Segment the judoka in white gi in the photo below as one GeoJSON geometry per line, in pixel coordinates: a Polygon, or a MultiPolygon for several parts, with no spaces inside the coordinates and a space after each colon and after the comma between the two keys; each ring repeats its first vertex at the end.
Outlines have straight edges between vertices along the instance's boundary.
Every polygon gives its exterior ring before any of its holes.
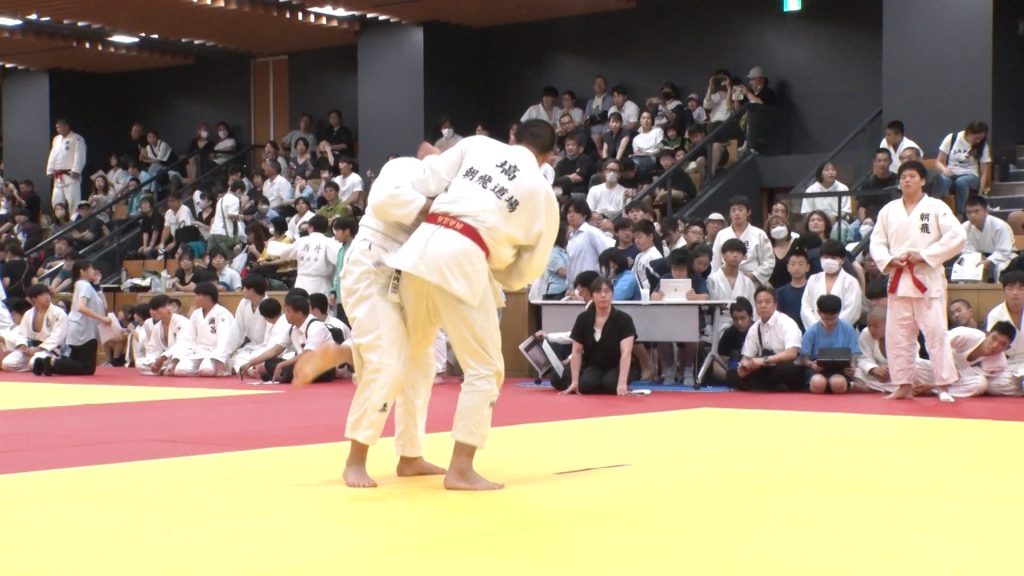
{"type": "Polygon", "coordinates": [[[949,341],[959,377],[958,381],[949,387],[949,393],[955,397],[979,396],[988,392],[997,396],[1010,387],[1011,376],[1005,352],[1016,337],[1017,331],[1011,323],[1003,321],[991,326],[988,333],[970,327],[956,327],[949,331],[949,341]]]}
{"type": "Polygon", "coordinates": [[[962,224],[966,235],[966,243],[963,253],[982,253],[984,258],[983,262],[989,275],[986,279],[991,278],[991,274],[1000,274],[1014,257],[1014,233],[1010,226],[1002,219],[990,216],[988,212],[988,202],[984,196],[973,196],[966,201],[966,209],[967,221],[962,224]]]}
{"type": "Polygon", "coordinates": [[[51,303],[51,294],[46,284],[34,284],[27,289],[26,296],[33,306],[22,315],[21,323],[12,331],[14,350],[2,359],[2,370],[13,372],[26,372],[31,370],[37,375],[42,374],[42,360],[47,357],[52,361],[60,356],[61,348],[64,344],[68,327],[68,319],[65,311],[51,303]]]}
{"type": "MultiPolygon", "coordinates": [[[[707,283],[710,300],[733,300],[742,297],[753,303],[755,291],[757,287],[751,279],[740,270],[741,263],[746,256],[747,248],[741,239],[731,238],[720,245],[718,249],[722,254],[722,265],[708,277],[707,283]],[[730,281],[729,275],[735,275],[734,281],[730,281]]],[[[719,335],[713,335],[716,340],[726,328],[732,325],[732,319],[728,310],[718,310],[719,318],[719,335]]]]}
{"type": "Polygon", "coordinates": [[[188,318],[175,313],[169,297],[163,294],[158,294],[149,300],[150,318],[153,323],[143,348],[143,354],[136,358],[136,367],[141,375],[174,375],[175,358],[184,355],[192,349],[195,337],[194,330],[188,318]]]}
{"type": "Polygon", "coordinates": [[[751,208],[750,200],[743,196],[733,196],[729,203],[729,213],[731,225],[719,231],[714,240],[711,267],[713,272],[722,267],[722,257],[721,248],[725,241],[737,237],[746,247],[744,259],[740,265],[740,271],[752,280],[757,285],[763,285],[767,283],[774,269],[775,255],[770,240],[765,232],[749,223],[751,208]]]}
{"type": "MultiPolygon", "coordinates": [[[[898,388],[891,380],[886,349],[885,333],[886,327],[886,308],[878,305],[868,314],[867,327],[862,330],[858,340],[861,353],[857,360],[857,368],[855,376],[855,387],[860,390],[866,389],[887,393],[895,392],[898,388]]],[[[930,388],[934,378],[930,362],[917,356],[914,365],[914,386],[920,388],[930,388]]],[[[920,347],[915,346],[915,357],[920,347]]]]}
{"type": "Polygon", "coordinates": [[[986,326],[994,326],[1000,322],[1008,322],[1016,328],[1017,334],[1006,353],[1011,378],[1001,386],[990,383],[987,394],[998,395],[1019,396],[1024,395],[1021,382],[1024,371],[1024,332],[1022,332],[1022,317],[1024,317],[1024,271],[1016,270],[1008,270],[999,277],[1003,286],[1004,302],[998,305],[990,311],[987,317],[986,326]]]}
{"type": "Polygon", "coordinates": [[[960,254],[965,243],[965,232],[945,202],[924,195],[923,187],[927,179],[927,172],[921,162],[911,161],[902,164],[899,170],[899,185],[903,197],[887,204],[880,212],[871,236],[870,253],[880,270],[890,275],[886,336],[888,357],[892,382],[899,387],[886,398],[911,398],[918,332],[923,332],[935,376],[935,385],[940,388],[953,384],[957,377],[947,338],[946,281],[943,263],[960,254]]]}
{"type": "MultiPolygon", "coordinates": [[[[310,312],[309,298],[305,295],[293,293],[286,297],[283,316],[291,327],[287,338],[280,340],[272,335],[265,351],[245,364],[240,371],[243,376],[251,369],[262,367],[262,380],[267,383],[285,383],[292,382],[294,369],[298,360],[317,350],[333,344],[332,336],[325,323],[316,319],[310,312]]],[[[335,370],[333,365],[317,376],[316,381],[329,381],[334,379],[335,370]]],[[[270,308],[269,300],[261,304],[261,311],[270,316],[275,310],[270,308]]]]}
{"type": "Polygon", "coordinates": [[[212,377],[225,376],[231,374],[231,366],[228,364],[234,319],[231,313],[218,303],[219,294],[215,285],[209,282],[202,282],[195,289],[195,308],[189,319],[195,337],[191,348],[175,355],[174,376],[195,376],[212,377]]]}
{"type": "Polygon", "coordinates": [[[501,289],[518,290],[543,273],[557,234],[559,215],[554,193],[539,169],[553,155],[555,135],[550,125],[542,121],[526,121],[516,131],[514,147],[480,135],[466,138],[440,155],[423,159],[428,165],[428,182],[422,190],[427,193],[448,190],[435,199],[430,214],[388,263],[403,271],[399,288],[412,354],[429,350],[439,328],[444,329],[465,374],[451,432],[456,441],[444,486],[450,489],[498,489],[503,487],[480,476],[473,468],[474,452],[485,444],[504,373],[497,308],[501,305],[501,289]]]}
{"type": "Polygon", "coordinates": [[[63,201],[69,207],[77,207],[81,197],[82,172],[86,163],[86,144],[82,136],[71,131],[69,124],[64,119],[58,119],[55,124],[57,134],[53,139],[46,167],[46,175],[53,178],[53,187],[51,201],[51,206],[63,201]]]}
{"type": "Polygon", "coordinates": [[[844,246],[840,242],[833,240],[827,240],[822,244],[820,262],[823,271],[809,277],[802,297],[801,318],[805,330],[819,320],[816,303],[818,298],[826,293],[838,296],[843,303],[839,318],[854,326],[859,322],[862,308],[862,292],[858,280],[842,269],[846,254],[844,246]]]}
{"type": "Polygon", "coordinates": [[[266,299],[267,281],[259,274],[250,274],[243,280],[241,292],[242,296],[235,311],[232,332],[232,338],[228,348],[233,350],[230,362],[231,370],[236,370],[261,352],[265,346],[265,340],[269,327],[264,317],[260,314],[259,307],[262,301],[266,299]]]}
{"type": "Polygon", "coordinates": [[[291,348],[291,338],[292,326],[283,312],[283,308],[279,302],[273,299],[268,298],[259,303],[259,313],[265,321],[267,328],[263,340],[263,346],[244,363],[234,367],[242,378],[252,375],[252,369],[257,367],[268,359],[276,357],[286,361],[294,356],[294,352],[291,348]]]}
{"type": "Polygon", "coordinates": [[[328,229],[328,220],[322,216],[315,216],[308,221],[310,233],[291,244],[286,245],[280,257],[284,260],[297,260],[297,274],[294,287],[304,289],[310,294],[319,293],[327,295],[332,289],[338,251],[338,243],[331,237],[326,236],[328,229]]]}

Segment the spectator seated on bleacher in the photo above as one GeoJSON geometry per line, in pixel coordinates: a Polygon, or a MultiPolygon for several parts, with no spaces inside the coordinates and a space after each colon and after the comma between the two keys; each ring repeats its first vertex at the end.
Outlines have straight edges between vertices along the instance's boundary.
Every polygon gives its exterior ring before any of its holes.
{"type": "Polygon", "coordinates": [[[966,201],[966,212],[967,220],[963,224],[967,239],[963,253],[982,253],[984,270],[982,276],[984,280],[989,281],[997,277],[1007,266],[1014,255],[1014,235],[1012,230],[1006,222],[988,213],[988,200],[982,196],[973,196],[966,201]]]}
{"type": "Polygon", "coordinates": [[[898,171],[900,165],[904,161],[901,156],[904,151],[909,148],[914,148],[918,150],[918,154],[920,154],[920,147],[916,142],[904,136],[905,128],[904,123],[898,120],[895,120],[888,123],[885,129],[884,136],[879,145],[879,148],[884,148],[890,153],[891,163],[890,170],[895,175],[898,171]]]}
{"type": "Polygon", "coordinates": [[[962,131],[950,133],[940,143],[936,166],[945,189],[954,192],[956,197],[956,215],[963,217],[967,199],[971,190],[976,190],[984,195],[988,193],[991,179],[991,164],[990,148],[987,144],[988,127],[986,123],[981,121],[973,121],[962,131]]]}
{"type": "Polygon", "coordinates": [[[607,127],[602,134],[603,141],[600,158],[605,160],[612,159],[622,160],[626,158],[631,148],[631,140],[630,131],[623,126],[623,116],[618,112],[613,112],[608,115],[607,127]]]}
{"type": "Polygon", "coordinates": [[[568,135],[565,140],[565,155],[558,163],[555,168],[555,177],[554,186],[561,188],[564,200],[575,195],[582,197],[587,196],[590,179],[594,173],[594,162],[592,158],[583,152],[583,143],[590,140],[584,135],[574,133],[568,135]]]}
{"type": "Polygon", "coordinates": [[[239,273],[230,267],[226,253],[220,247],[214,247],[209,252],[210,264],[211,270],[216,276],[216,285],[218,290],[232,292],[240,290],[242,286],[242,282],[239,273]]]}
{"type": "Polygon", "coordinates": [[[163,255],[174,255],[179,247],[187,245],[192,242],[202,242],[202,235],[194,224],[194,218],[191,209],[183,203],[183,198],[180,191],[174,191],[168,194],[167,203],[167,209],[164,215],[164,224],[158,252],[163,255]]]}
{"type": "Polygon", "coordinates": [[[639,127],[632,139],[632,153],[630,157],[637,166],[637,179],[642,182],[649,182],[657,163],[656,156],[661,148],[661,143],[664,138],[664,133],[661,128],[654,126],[653,114],[649,110],[645,110],[639,114],[639,127]]]}
{"type": "Polygon", "coordinates": [[[855,376],[855,363],[860,351],[857,333],[852,324],[842,319],[840,313],[843,303],[837,295],[825,294],[817,298],[815,308],[819,320],[808,327],[802,338],[800,354],[800,363],[807,368],[806,377],[807,385],[810,392],[820,394],[828,391],[835,394],[845,393],[850,390],[851,379],[855,376]],[[843,349],[850,353],[849,363],[845,365],[824,365],[819,362],[823,349],[843,349]]]}
{"type": "Polygon", "coordinates": [[[810,269],[809,259],[806,253],[802,251],[794,251],[789,256],[787,263],[787,272],[791,281],[778,287],[776,293],[778,310],[796,321],[801,331],[805,330],[801,312],[808,279],[808,273],[810,269]]]}
{"type": "Polygon", "coordinates": [[[733,196],[729,202],[729,215],[732,225],[723,229],[715,236],[712,266],[712,270],[717,270],[721,267],[724,254],[722,247],[727,240],[734,238],[739,240],[745,245],[744,257],[740,265],[740,271],[756,284],[763,285],[767,283],[774,269],[775,257],[770,241],[764,231],[750,224],[751,204],[746,196],[733,196]]]}
{"type": "Polygon", "coordinates": [[[598,264],[603,277],[609,280],[613,293],[613,301],[632,301],[641,299],[640,288],[635,273],[628,265],[625,255],[616,248],[608,248],[598,257],[598,264]]]}
{"type": "Polygon", "coordinates": [[[795,321],[776,310],[775,290],[769,286],[762,286],[756,289],[755,300],[756,320],[746,337],[742,352],[742,359],[737,369],[729,371],[729,382],[739,390],[795,391],[803,388],[803,368],[796,363],[801,346],[802,335],[795,321]]]}
{"type": "Polygon", "coordinates": [[[821,250],[821,261],[822,272],[812,275],[808,280],[802,298],[801,317],[804,328],[808,329],[819,320],[816,305],[822,295],[835,295],[840,298],[842,310],[839,317],[852,326],[859,322],[861,313],[862,293],[859,281],[842,269],[846,254],[844,246],[836,240],[829,240],[823,243],[821,250]]]}
{"type": "Polygon", "coordinates": [[[573,342],[572,358],[570,362],[570,385],[561,393],[566,394],[613,394],[624,395],[628,393],[628,383],[638,378],[640,372],[632,360],[636,331],[632,318],[626,313],[612,307],[612,284],[605,278],[598,278],[589,286],[593,302],[577,317],[570,335],[573,342]]]}
{"type": "MultiPolygon", "coordinates": [[[[872,172],[853,187],[854,191],[864,190],[869,191],[895,188],[898,183],[896,175],[891,169],[894,159],[889,149],[883,147],[876,150],[872,163],[872,172]]],[[[882,195],[876,196],[863,196],[858,198],[858,209],[863,208],[863,220],[865,216],[875,220],[879,211],[893,197],[882,195]]]]}
{"type": "Polygon", "coordinates": [[[172,288],[174,291],[195,292],[195,287],[204,282],[216,281],[217,277],[215,273],[211,273],[204,267],[196,264],[195,257],[189,247],[185,246],[180,251],[178,258],[178,266],[176,271],[172,280],[172,288]]]}
{"type": "MultiPolygon", "coordinates": [[[[836,222],[841,216],[848,216],[851,212],[850,196],[836,197],[807,197],[802,200],[801,209],[802,214],[818,210],[827,214],[831,222],[836,222]]],[[[832,192],[842,192],[850,190],[847,186],[837,180],[837,167],[834,162],[828,161],[820,165],[815,174],[815,182],[805,190],[806,194],[832,192]]]]}
{"type": "Polygon", "coordinates": [[[138,251],[138,258],[143,259],[153,259],[160,255],[160,241],[163,235],[164,225],[164,216],[157,210],[155,196],[146,193],[140,200],[141,224],[141,245],[138,251]]]}
{"type": "Polygon", "coordinates": [[[614,218],[616,214],[622,211],[624,205],[626,190],[619,182],[622,169],[620,160],[610,159],[603,162],[602,171],[605,181],[591,187],[587,193],[586,200],[591,212],[602,214],[606,218],[614,218]]]}

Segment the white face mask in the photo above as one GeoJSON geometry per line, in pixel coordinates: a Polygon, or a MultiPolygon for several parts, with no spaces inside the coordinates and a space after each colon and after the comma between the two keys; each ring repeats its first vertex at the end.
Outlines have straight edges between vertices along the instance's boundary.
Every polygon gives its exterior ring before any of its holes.
{"type": "Polygon", "coordinates": [[[873,226],[869,224],[865,224],[860,226],[859,231],[862,238],[870,235],[871,231],[873,230],[873,226]]]}
{"type": "Polygon", "coordinates": [[[834,274],[838,273],[841,268],[841,264],[839,260],[837,260],[830,258],[821,258],[821,264],[822,270],[827,274],[834,274]]]}
{"type": "Polygon", "coordinates": [[[784,239],[789,236],[789,232],[787,228],[783,226],[778,226],[771,228],[770,233],[772,238],[778,240],[784,239]]]}
{"type": "Polygon", "coordinates": [[[229,134],[227,130],[222,130],[218,132],[218,135],[220,139],[224,139],[228,138],[229,134]]]}
{"type": "Polygon", "coordinates": [[[619,177],[619,173],[610,171],[606,173],[606,181],[613,184],[618,182],[619,177]]]}
{"type": "Polygon", "coordinates": [[[451,128],[445,128],[441,129],[442,136],[445,138],[451,138],[454,134],[454,130],[451,128]]]}
{"type": "Polygon", "coordinates": [[[208,138],[209,134],[207,130],[201,130],[199,133],[201,139],[205,139],[204,140],[208,138]]]}
{"type": "Polygon", "coordinates": [[[205,209],[205,208],[209,207],[210,203],[208,200],[201,199],[199,202],[199,205],[201,209],[205,209]]]}

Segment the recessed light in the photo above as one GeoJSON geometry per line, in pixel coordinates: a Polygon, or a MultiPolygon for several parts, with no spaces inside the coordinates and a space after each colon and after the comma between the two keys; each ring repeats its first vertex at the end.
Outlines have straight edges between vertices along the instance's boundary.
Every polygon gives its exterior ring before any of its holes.
{"type": "Polygon", "coordinates": [[[22,25],[23,21],[19,19],[4,17],[0,17],[0,26],[8,27],[12,27],[22,25]]]}
{"type": "Polygon", "coordinates": [[[116,34],[109,37],[108,40],[119,43],[126,44],[131,44],[135,43],[139,41],[138,37],[116,34]]]}
{"type": "Polygon", "coordinates": [[[357,12],[349,11],[342,8],[335,8],[329,5],[324,5],[310,8],[306,8],[309,12],[341,18],[342,17],[357,15],[357,12]]]}

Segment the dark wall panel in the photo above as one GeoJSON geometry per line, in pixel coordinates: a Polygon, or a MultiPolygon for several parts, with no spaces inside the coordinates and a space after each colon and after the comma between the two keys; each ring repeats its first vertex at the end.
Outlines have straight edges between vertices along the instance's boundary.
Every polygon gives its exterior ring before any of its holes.
{"type": "MultiPolygon", "coordinates": [[[[454,122],[456,132],[464,136],[473,134],[477,123],[490,121],[492,114],[487,96],[493,93],[490,88],[494,67],[487,51],[489,31],[435,23],[425,26],[425,116],[424,137],[432,142],[440,137],[439,124],[442,116],[450,116],[454,122]]],[[[501,133],[502,129],[492,125],[492,133],[501,133]]]]}
{"type": "Polygon", "coordinates": [[[352,46],[294,54],[289,57],[290,87],[290,114],[292,125],[297,126],[299,116],[304,113],[313,114],[316,124],[316,134],[327,127],[327,117],[330,110],[336,108],[342,112],[344,123],[358,136],[358,98],[356,65],[357,61],[356,48],[352,46]]]}
{"type": "Polygon", "coordinates": [[[1005,152],[1009,146],[1024,144],[1024,116],[1021,112],[1021,102],[1024,102],[1024,3],[1004,0],[994,2],[993,35],[992,117],[993,125],[993,145],[1005,152]]]}
{"type": "Polygon", "coordinates": [[[992,116],[992,29],[993,9],[991,0],[965,2],[961,0],[889,0],[884,4],[884,38],[883,103],[887,120],[898,118],[907,125],[907,135],[923,147],[926,157],[934,157],[944,136],[954,130],[961,130],[972,120],[990,121],[992,116]]]}
{"type": "Polygon", "coordinates": [[[406,155],[413,153],[423,136],[424,116],[424,28],[417,26],[368,23],[360,32],[358,55],[358,112],[361,129],[359,148],[360,170],[378,170],[390,154],[406,155]]]}
{"type": "Polygon", "coordinates": [[[45,168],[49,152],[51,138],[55,135],[51,122],[49,105],[50,85],[49,74],[45,72],[13,71],[5,74],[2,87],[3,105],[3,158],[6,177],[10,179],[30,179],[34,181],[37,191],[45,198],[49,198],[49,185],[45,178],[45,168]]]}
{"type": "Polygon", "coordinates": [[[516,119],[539,98],[541,88],[547,84],[576,91],[581,100],[591,95],[591,78],[601,72],[614,84],[625,84],[636,101],[655,94],[663,81],[674,81],[685,94],[696,92],[703,96],[709,76],[719,67],[729,68],[734,75],[743,76],[755,65],[763,66],[776,89],[790,104],[790,117],[787,123],[792,152],[817,152],[837,144],[852,128],[880,106],[882,57],[881,0],[860,0],[848,2],[808,2],[801,13],[782,14],[781,3],[758,0],[738,0],[733,2],[640,0],[635,10],[497,28],[491,31],[490,82],[493,123],[516,119]]]}

